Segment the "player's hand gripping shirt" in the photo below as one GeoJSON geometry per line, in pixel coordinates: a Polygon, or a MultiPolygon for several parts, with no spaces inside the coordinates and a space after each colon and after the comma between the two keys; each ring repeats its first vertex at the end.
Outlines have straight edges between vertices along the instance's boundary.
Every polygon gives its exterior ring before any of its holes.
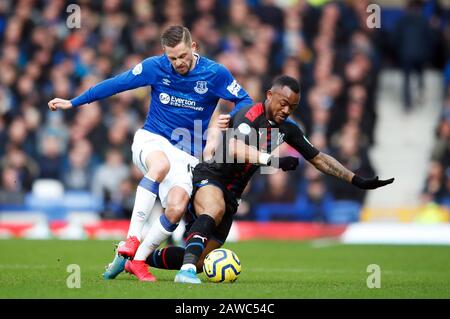
{"type": "Polygon", "coordinates": [[[185,75],[181,75],[174,70],[166,55],[162,55],[149,58],[138,64],[132,69],[99,83],[86,91],[79,96],[71,100],[74,107],[108,97],[120,92],[144,86],[151,86],[151,102],[148,114],[143,128],[149,131],[162,136],[181,149],[190,154],[199,157],[205,145],[204,134],[208,126],[212,114],[220,98],[231,101],[235,103],[235,110],[253,103],[247,93],[237,82],[224,66],[204,57],[197,56],[196,66],[185,75]]]}

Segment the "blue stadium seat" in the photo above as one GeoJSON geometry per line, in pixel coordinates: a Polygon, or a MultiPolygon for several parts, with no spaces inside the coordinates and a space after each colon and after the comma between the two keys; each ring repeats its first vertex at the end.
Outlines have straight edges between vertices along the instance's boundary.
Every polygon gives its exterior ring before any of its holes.
{"type": "Polygon", "coordinates": [[[47,216],[49,221],[54,220],[64,220],[66,217],[66,211],[63,206],[63,198],[55,198],[51,200],[38,196],[37,196],[32,193],[28,193],[25,197],[25,204],[28,210],[33,211],[44,212],[47,216]]]}
{"type": "Polygon", "coordinates": [[[349,200],[335,200],[333,204],[328,206],[325,212],[325,218],[327,223],[334,224],[346,224],[359,221],[359,219],[361,208],[362,208],[360,203],[355,201],[349,200]]]}
{"type": "Polygon", "coordinates": [[[446,197],[442,200],[441,200],[440,204],[448,208],[450,208],[450,196],[448,197],[446,197]]]}
{"type": "Polygon", "coordinates": [[[67,211],[93,211],[100,212],[103,208],[103,201],[92,194],[92,193],[84,191],[67,191],[64,196],[63,201],[63,205],[67,211]]]}
{"type": "Polygon", "coordinates": [[[298,196],[296,201],[292,203],[268,203],[256,205],[255,210],[256,219],[259,221],[269,221],[275,217],[283,217],[283,219],[295,220],[300,221],[310,221],[314,219],[314,214],[311,212],[310,207],[304,196],[298,196]]]}
{"type": "Polygon", "coordinates": [[[45,213],[50,221],[53,220],[65,220],[69,212],[100,212],[103,208],[103,204],[102,200],[96,197],[89,192],[81,191],[67,191],[62,197],[49,200],[48,198],[43,198],[30,193],[25,196],[25,205],[28,211],[39,211],[45,213]]]}
{"type": "Polygon", "coordinates": [[[326,216],[322,216],[333,207],[334,203],[333,197],[327,193],[323,196],[320,203],[315,203],[308,199],[302,192],[298,192],[296,201],[292,203],[268,203],[256,205],[255,210],[256,219],[259,221],[268,221],[277,217],[282,217],[286,219],[298,221],[325,221],[326,216]]]}

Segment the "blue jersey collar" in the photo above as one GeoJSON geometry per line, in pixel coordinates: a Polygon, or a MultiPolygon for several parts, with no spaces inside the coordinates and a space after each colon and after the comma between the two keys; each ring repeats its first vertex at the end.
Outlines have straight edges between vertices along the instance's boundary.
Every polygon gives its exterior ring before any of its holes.
{"type": "Polygon", "coordinates": [[[194,54],[197,58],[196,65],[198,65],[200,60],[200,55],[196,53],[193,53],[193,56],[194,54]]]}

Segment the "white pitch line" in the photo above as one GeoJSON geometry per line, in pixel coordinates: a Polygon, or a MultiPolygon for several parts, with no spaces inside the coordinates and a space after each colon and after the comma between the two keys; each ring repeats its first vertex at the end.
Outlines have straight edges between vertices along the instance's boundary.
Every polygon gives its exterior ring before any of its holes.
{"type": "Polygon", "coordinates": [[[49,267],[46,265],[32,265],[14,264],[0,264],[0,269],[44,269],[49,267]]]}
{"type": "Polygon", "coordinates": [[[326,269],[308,268],[246,268],[245,271],[252,272],[281,272],[294,273],[311,272],[332,273],[341,273],[354,272],[354,270],[331,269],[326,269]]]}
{"type": "Polygon", "coordinates": [[[339,238],[335,238],[331,239],[329,238],[325,238],[327,239],[319,239],[311,241],[311,243],[310,243],[312,248],[324,248],[331,247],[343,244],[341,243],[339,238]]]}

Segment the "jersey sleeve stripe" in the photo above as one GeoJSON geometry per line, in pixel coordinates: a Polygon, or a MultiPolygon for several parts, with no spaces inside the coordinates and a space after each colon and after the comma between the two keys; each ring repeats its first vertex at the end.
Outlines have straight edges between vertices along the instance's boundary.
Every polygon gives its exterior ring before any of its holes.
{"type": "Polygon", "coordinates": [[[254,122],[256,118],[257,118],[262,114],[264,113],[264,108],[262,103],[257,103],[259,104],[256,104],[248,110],[246,114],[245,115],[246,118],[252,122],[254,122]]]}

